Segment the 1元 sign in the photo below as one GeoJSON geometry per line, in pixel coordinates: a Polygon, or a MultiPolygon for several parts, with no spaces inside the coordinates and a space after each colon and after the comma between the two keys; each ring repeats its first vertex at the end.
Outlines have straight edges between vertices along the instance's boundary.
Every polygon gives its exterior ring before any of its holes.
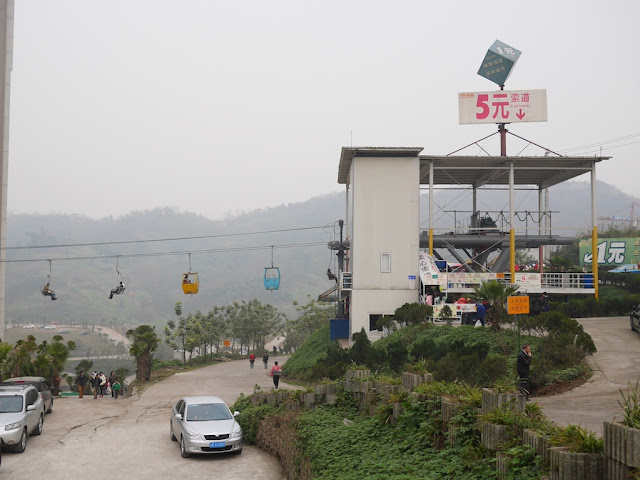
{"type": "Polygon", "coordinates": [[[503,90],[487,92],[467,92],[459,93],[459,124],[504,123],[547,122],[547,97],[545,88],[537,90],[525,90],[511,91],[503,90]]]}
{"type": "Polygon", "coordinates": [[[507,298],[507,310],[508,314],[527,314],[530,312],[529,307],[529,296],[511,296],[507,298]]]}

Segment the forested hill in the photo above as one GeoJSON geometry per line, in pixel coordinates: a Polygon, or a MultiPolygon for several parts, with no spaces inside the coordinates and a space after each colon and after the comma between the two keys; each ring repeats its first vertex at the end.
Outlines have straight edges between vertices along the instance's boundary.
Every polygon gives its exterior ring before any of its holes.
{"type": "MultiPolygon", "coordinates": [[[[7,263],[6,294],[6,323],[20,317],[34,323],[69,320],[106,325],[115,323],[164,325],[172,316],[174,302],[183,301],[184,312],[207,311],[213,306],[254,298],[277,307],[290,316],[295,316],[294,301],[305,303],[332,285],[325,274],[328,267],[334,269],[333,256],[326,244],[338,234],[333,223],[345,217],[345,194],[330,194],[304,202],[257,210],[222,220],[210,220],[198,215],[165,209],[132,213],[123,217],[97,220],[77,215],[8,215],[7,247],[92,244],[51,249],[12,249],[7,252],[8,260],[27,259],[40,261],[7,263]],[[280,291],[265,292],[262,282],[263,268],[271,265],[271,245],[284,246],[274,248],[274,265],[280,267],[282,278],[280,291]],[[186,297],[181,291],[181,275],[190,268],[187,252],[194,252],[191,256],[191,270],[199,272],[201,283],[200,294],[186,297]],[[53,259],[51,284],[60,298],[54,302],[38,293],[49,271],[49,259],[53,259]],[[118,266],[127,287],[124,295],[108,300],[109,291],[119,280],[116,270],[116,255],[120,255],[118,266]],[[201,237],[189,240],[131,243],[118,242],[178,238],[201,237]],[[257,232],[287,230],[280,233],[261,234],[257,232]],[[303,229],[326,225],[324,229],[303,229]],[[204,249],[210,253],[194,253],[204,249]],[[315,246],[302,245],[317,242],[315,246]]],[[[552,227],[571,225],[587,231],[590,225],[590,191],[588,183],[567,183],[550,189],[552,227]]],[[[635,198],[622,193],[613,186],[600,182],[597,186],[598,216],[626,216],[635,198]]],[[[442,214],[444,210],[471,211],[471,193],[451,190],[436,192],[436,214],[441,226],[452,226],[451,215],[442,214]]],[[[508,211],[508,196],[507,192],[479,191],[478,209],[508,211]]],[[[517,210],[537,211],[537,192],[516,192],[517,210]]],[[[421,226],[427,228],[427,196],[421,195],[421,226]]],[[[572,235],[577,232],[559,231],[559,235],[572,235]]]]}
{"type": "Polygon", "coordinates": [[[165,209],[132,213],[123,217],[94,220],[80,215],[8,215],[7,247],[104,243],[100,245],[73,246],[61,248],[21,249],[7,251],[7,260],[38,259],[42,261],[7,263],[5,322],[21,317],[33,323],[69,320],[107,325],[114,323],[164,325],[173,315],[174,302],[182,301],[184,313],[200,310],[207,313],[214,305],[226,305],[234,301],[256,299],[272,304],[291,316],[295,312],[293,301],[306,302],[331,286],[325,274],[333,258],[326,244],[334,238],[334,223],[344,215],[344,195],[336,194],[314,198],[306,202],[253,211],[233,218],[213,221],[194,214],[165,209]],[[264,267],[271,266],[271,245],[275,245],[272,263],[280,268],[282,278],[280,290],[272,292],[265,291],[262,280],[264,267]],[[191,252],[191,268],[200,276],[200,292],[188,297],[181,290],[182,273],[189,271],[189,258],[186,252],[191,252]],[[123,295],[108,299],[109,290],[117,285],[116,258],[97,258],[75,259],[79,257],[111,257],[119,255],[118,268],[124,278],[126,289],[123,295]],[[48,259],[52,259],[51,286],[59,297],[55,302],[38,291],[49,273],[48,259]],[[201,237],[189,240],[131,243],[116,242],[178,238],[201,237]],[[279,233],[259,234],[274,230],[284,230],[279,233]],[[205,250],[210,253],[194,253],[205,250]]]}

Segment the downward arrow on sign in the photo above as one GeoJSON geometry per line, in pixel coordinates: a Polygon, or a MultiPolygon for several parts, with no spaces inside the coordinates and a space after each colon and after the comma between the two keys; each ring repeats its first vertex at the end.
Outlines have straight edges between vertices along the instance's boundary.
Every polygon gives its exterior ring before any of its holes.
{"type": "Polygon", "coordinates": [[[521,121],[522,119],[525,115],[525,114],[522,110],[521,108],[517,114],[516,112],[516,115],[521,121]]]}

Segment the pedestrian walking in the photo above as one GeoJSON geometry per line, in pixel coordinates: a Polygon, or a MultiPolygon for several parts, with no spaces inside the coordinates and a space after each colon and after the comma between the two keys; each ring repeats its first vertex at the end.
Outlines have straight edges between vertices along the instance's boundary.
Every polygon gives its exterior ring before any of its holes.
{"type": "Polygon", "coordinates": [[[94,399],[96,399],[100,390],[100,386],[101,380],[100,376],[96,374],[96,375],[92,378],[91,385],[93,389],[93,395],[94,399]]]}
{"type": "Polygon", "coordinates": [[[85,372],[81,371],[77,379],[79,398],[82,399],[84,394],[85,386],[88,380],[88,377],[83,373],[85,372]]]}
{"type": "Polygon", "coordinates": [[[485,323],[484,319],[486,314],[486,307],[479,300],[476,304],[476,310],[475,319],[477,324],[478,320],[480,322],[482,327],[484,327],[485,323]]]}
{"type": "Polygon", "coordinates": [[[117,381],[117,377],[114,371],[112,371],[109,376],[108,381],[109,386],[111,387],[111,391],[110,393],[113,399],[114,395],[113,386],[116,381],[117,381]]]}
{"type": "Polygon", "coordinates": [[[252,352],[249,356],[250,364],[250,368],[253,369],[254,367],[255,358],[256,358],[255,354],[252,352]]]}
{"type": "Polygon", "coordinates": [[[271,370],[271,375],[273,378],[274,387],[277,389],[279,385],[280,375],[281,377],[282,371],[280,366],[279,366],[277,360],[271,370]]]}
{"type": "Polygon", "coordinates": [[[526,400],[529,401],[529,374],[531,361],[532,357],[531,350],[529,345],[524,345],[521,350],[518,354],[517,363],[517,369],[520,385],[520,389],[523,394],[526,395],[526,400]]]}
{"type": "Polygon", "coordinates": [[[101,399],[104,395],[106,390],[107,380],[106,376],[101,371],[98,376],[100,380],[99,386],[100,392],[101,399]]]}
{"type": "Polygon", "coordinates": [[[263,356],[263,360],[264,368],[267,369],[268,365],[269,355],[265,352],[263,356]]]}
{"type": "Polygon", "coordinates": [[[113,394],[114,392],[113,398],[117,399],[120,391],[121,389],[121,385],[117,378],[113,384],[112,388],[113,394]]]}
{"type": "Polygon", "coordinates": [[[277,348],[275,344],[273,347],[273,356],[276,357],[277,357],[277,348]]]}

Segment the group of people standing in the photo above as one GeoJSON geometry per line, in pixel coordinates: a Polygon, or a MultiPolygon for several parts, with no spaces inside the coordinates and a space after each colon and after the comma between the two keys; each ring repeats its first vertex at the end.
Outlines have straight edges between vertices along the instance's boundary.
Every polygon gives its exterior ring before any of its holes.
{"type": "Polygon", "coordinates": [[[111,397],[117,399],[121,388],[121,384],[118,380],[114,370],[110,373],[109,377],[106,377],[103,372],[94,371],[91,375],[91,379],[81,371],[77,379],[79,398],[83,398],[87,384],[91,386],[93,390],[93,398],[96,399],[105,395],[111,395],[111,397]]]}

